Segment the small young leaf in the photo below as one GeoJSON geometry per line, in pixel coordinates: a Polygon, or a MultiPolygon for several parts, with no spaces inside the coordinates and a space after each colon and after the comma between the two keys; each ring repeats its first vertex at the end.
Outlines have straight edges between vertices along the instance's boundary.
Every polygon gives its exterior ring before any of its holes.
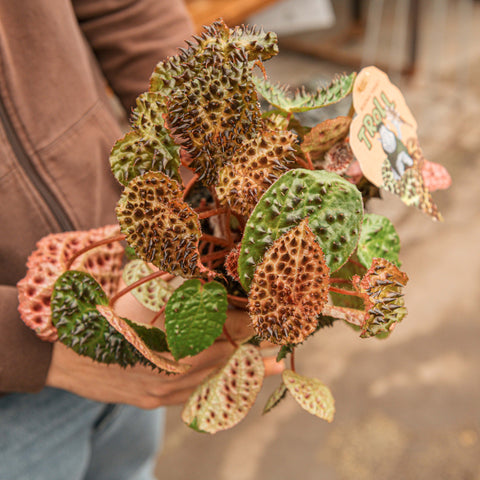
{"type": "Polygon", "coordinates": [[[291,344],[286,344],[281,346],[277,354],[276,361],[279,362],[287,357],[287,355],[292,353],[294,351],[295,345],[291,344]]]}
{"type": "Polygon", "coordinates": [[[334,399],[329,388],[323,384],[320,380],[303,376],[296,373],[291,370],[285,370],[282,375],[286,387],[301,407],[310,413],[331,423],[335,412],[334,399]]]}
{"type": "MultiPolygon", "coordinates": [[[[149,309],[156,312],[160,311],[172,294],[175,288],[171,285],[160,278],[156,278],[132,290],[132,295],[144,306],[149,309]]],[[[133,260],[126,265],[123,272],[123,278],[126,285],[130,285],[140,279],[152,274],[153,270],[143,260],[133,260]]]]}
{"type": "Polygon", "coordinates": [[[336,103],[344,98],[352,92],[353,84],[356,77],[356,72],[349,75],[342,75],[334,79],[331,84],[326,87],[320,88],[311,93],[307,92],[303,89],[296,92],[292,95],[288,90],[288,86],[273,85],[263,78],[259,77],[254,78],[255,85],[258,91],[265,99],[268,102],[279,110],[290,113],[303,112],[327,106],[336,103]]]}
{"type": "MultiPolygon", "coordinates": [[[[160,355],[150,349],[142,338],[144,336],[148,335],[147,329],[150,329],[154,332],[159,329],[152,327],[143,326],[143,329],[133,328],[132,322],[122,318],[116,314],[110,307],[103,305],[98,305],[97,309],[114,329],[128,341],[136,351],[152,364],[164,371],[176,373],[185,373],[191,366],[178,363],[160,355]],[[138,335],[139,330],[143,336],[138,335]]],[[[158,332],[152,334],[151,344],[158,342],[158,332]]]]}
{"type": "Polygon", "coordinates": [[[255,272],[249,295],[249,312],[253,326],[258,335],[275,344],[296,344],[302,342],[317,329],[317,318],[328,298],[329,273],[322,250],[316,241],[314,235],[308,226],[308,219],[304,219],[299,225],[280,237],[266,253],[264,259],[255,272]]]}
{"type": "Polygon", "coordinates": [[[351,122],[351,118],[346,116],[340,116],[332,119],[328,119],[313,127],[310,132],[304,136],[304,140],[300,147],[302,151],[309,154],[313,162],[320,164],[326,152],[331,149],[334,145],[342,140],[348,135],[351,122]]]}
{"type": "Polygon", "coordinates": [[[403,295],[403,287],[408,283],[408,276],[394,265],[382,258],[374,258],[370,268],[362,279],[356,275],[353,279],[353,284],[357,291],[362,294],[365,302],[365,312],[364,321],[362,327],[361,338],[383,335],[387,335],[392,332],[397,323],[403,320],[407,312],[406,311],[403,295]]]}
{"type": "Polygon", "coordinates": [[[224,287],[217,282],[211,282],[204,285],[197,279],[192,279],[182,284],[173,294],[167,304],[165,311],[165,325],[169,347],[173,355],[177,360],[186,356],[192,356],[209,347],[222,332],[223,326],[227,316],[226,312],[228,307],[227,293],[224,287]]]}
{"type": "Polygon", "coordinates": [[[263,411],[263,415],[269,412],[280,403],[281,400],[285,398],[287,390],[287,388],[282,380],[282,382],[269,397],[265,405],[263,411]]]}
{"type": "Polygon", "coordinates": [[[178,183],[161,173],[150,172],[142,176],[134,178],[125,189],[118,203],[117,210],[117,216],[123,233],[125,233],[127,242],[134,248],[137,255],[147,262],[151,262],[161,270],[185,277],[199,276],[206,272],[199,260],[198,244],[201,233],[200,223],[197,215],[181,198],[182,194],[178,183]]]}
{"type": "Polygon", "coordinates": [[[263,383],[264,371],[264,364],[258,348],[247,344],[239,347],[226,364],[217,374],[207,380],[196,389],[187,402],[182,413],[182,420],[189,426],[193,424],[197,430],[213,433],[231,428],[242,420],[247,414],[254,402],[263,383]]]}
{"type": "Polygon", "coordinates": [[[353,252],[357,244],[363,217],[363,207],[361,195],[354,185],[337,175],[326,171],[313,171],[302,169],[297,169],[288,172],[281,177],[267,190],[258,203],[248,221],[244,233],[239,261],[239,275],[243,287],[248,291],[256,267],[275,240],[292,228],[299,224],[304,218],[309,217],[309,225],[325,255],[327,265],[332,273],[343,265],[353,252]]]}
{"type": "Polygon", "coordinates": [[[381,257],[398,266],[400,266],[398,255],[400,250],[400,240],[396,231],[393,225],[389,219],[383,216],[375,214],[365,214],[358,245],[357,252],[358,258],[365,267],[369,268],[372,262],[375,257],[381,257]]]}

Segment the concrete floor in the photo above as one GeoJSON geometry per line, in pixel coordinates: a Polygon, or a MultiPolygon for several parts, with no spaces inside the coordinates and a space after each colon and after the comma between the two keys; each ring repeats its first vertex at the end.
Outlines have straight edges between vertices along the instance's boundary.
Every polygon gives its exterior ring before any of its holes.
{"type": "MultiPolygon", "coordinates": [[[[400,85],[419,124],[419,136],[426,158],[446,165],[453,177],[453,186],[447,191],[435,193],[434,197],[445,219],[445,223],[437,223],[390,196],[370,204],[370,211],[384,214],[394,221],[402,242],[401,261],[410,278],[406,298],[409,315],[387,341],[362,340],[349,328],[340,324],[315,336],[298,350],[297,371],[319,378],[330,386],[336,399],[335,421],[331,425],[309,415],[288,399],[266,416],[261,417],[261,410],[269,394],[277,385],[278,379],[267,379],[256,405],[246,419],[232,430],[211,436],[190,431],[180,420],[180,407],[169,408],[165,446],[158,459],[157,472],[159,478],[171,480],[272,480],[300,478],[304,480],[480,480],[480,316],[478,312],[480,296],[480,92],[480,39],[474,28],[470,40],[458,56],[458,50],[434,51],[439,46],[423,38],[418,72],[413,81],[400,85]]],[[[346,68],[284,52],[268,65],[271,78],[293,83],[316,80],[321,75],[346,68]]],[[[480,4],[475,2],[472,23],[480,31],[480,4]]],[[[436,27],[424,19],[423,31],[433,31],[436,27]]]]}

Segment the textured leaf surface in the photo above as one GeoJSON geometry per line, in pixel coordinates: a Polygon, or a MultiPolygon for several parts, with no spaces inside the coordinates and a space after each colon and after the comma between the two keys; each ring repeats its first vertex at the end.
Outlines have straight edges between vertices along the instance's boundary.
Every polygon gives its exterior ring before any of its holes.
{"type": "Polygon", "coordinates": [[[266,253],[262,262],[256,269],[249,295],[249,313],[256,333],[265,339],[277,344],[299,343],[315,331],[317,324],[317,318],[328,298],[329,273],[322,250],[316,241],[313,233],[308,226],[308,219],[304,219],[299,225],[280,237],[266,253]]]}
{"type": "Polygon", "coordinates": [[[176,373],[185,373],[190,367],[189,365],[181,364],[160,355],[148,347],[142,336],[146,336],[150,336],[148,330],[151,330],[152,342],[158,341],[159,334],[156,328],[144,326],[141,331],[142,335],[139,335],[138,330],[134,328],[134,323],[117,315],[110,307],[103,305],[98,305],[97,308],[100,313],[117,332],[142,356],[152,364],[164,371],[176,373]]]}
{"type": "Polygon", "coordinates": [[[197,43],[189,42],[188,49],[182,49],[180,54],[157,65],[151,80],[150,89],[168,96],[168,123],[174,134],[176,139],[185,149],[191,159],[190,167],[199,175],[199,180],[207,184],[217,183],[218,172],[225,160],[231,158],[237,148],[245,142],[255,137],[257,130],[262,127],[261,115],[252,78],[252,62],[256,60],[266,60],[277,53],[276,38],[275,34],[262,32],[248,27],[238,27],[230,30],[223,22],[219,21],[206,28],[204,33],[199,37],[194,37],[197,43]]]}
{"type": "Polygon", "coordinates": [[[275,407],[286,397],[287,389],[286,385],[282,382],[269,397],[265,405],[263,411],[263,415],[269,412],[275,407]]]}
{"type": "Polygon", "coordinates": [[[325,170],[341,175],[345,174],[348,170],[351,164],[355,160],[354,157],[353,152],[348,141],[340,141],[334,145],[325,153],[324,162],[324,166],[325,170]]]}
{"type": "Polygon", "coordinates": [[[282,375],[285,384],[288,390],[303,409],[316,416],[329,422],[333,421],[335,410],[334,399],[329,388],[323,384],[320,380],[303,376],[296,373],[291,370],[285,370],[282,375]]]}
{"type": "MultiPolygon", "coordinates": [[[[118,226],[113,225],[91,230],[78,232],[68,232],[52,234],[42,238],[37,244],[37,248],[30,256],[27,262],[28,273],[17,285],[19,296],[19,312],[26,325],[33,329],[40,338],[46,341],[54,341],[58,338],[56,329],[53,325],[51,319],[50,299],[56,279],[65,271],[67,263],[72,256],[85,247],[93,243],[115,235],[119,233],[118,226]]],[[[95,248],[83,255],[74,262],[73,268],[92,274],[108,295],[112,295],[117,289],[121,273],[123,249],[120,243],[116,242],[95,248]]]]}
{"type": "Polygon", "coordinates": [[[219,174],[219,180],[216,189],[219,200],[223,203],[228,203],[233,211],[248,217],[251,213],[263,193],[294,163],[293,146],[296,140],[296,135],[288,131],[263,131],[253,139],[239,148],[228,164],[223,167],[219,174]]]}
{"type": "Polygon", "coordinates": [[[150,172],[140,177],[136,177],[124,190],[117,207],[117,215],[122,231],[126,236],[127,241],[144,261],[152,263],[161,270],[186,277],[198,276],[204,270],[199,261],[198,243],[201,233],[200,225],[197,214],[181,199],[181,191],[177,182],[162,174],[150,172]]]}
{"type": "Polygon", "coordinates": [[[258,263],[276,239],[301,222],[304,218],[309,217],[309,225],[325,255],[326,261],[331,273],[341,267],[352,253],[357,244],[363,215],[363,207],[361,195],[354,185],[331,172],[297,169],[286,173],[266,191],[258,203],[248,221],[244,233],[239,261],[239,273],[242,285],[247,291],[258,263]]]}
{"type": "Polygon", "coordinates": [[[227,316],[226,312],[228,307],[227,293],[224,287],[217,282],[211,282],[204,285],[198,279],[192,279],[182,284],[173,294],[167,304],[165,311],[165,327],[171,352],[176,359],[195,355],[210,346],[221,333],[227,316]]]}
{"type": "Polygon", "coordinates": [[[349,75],[343,75],[336,78],[327,87],[319,88],[314,92],[307,92],[303,89],[296,92],[292,95],[288,90],[288,86],[273,85],[263,78],[256,77],[254,80],[257,90],[265,99],[265,100],[278,109],[288,113],[303,112],[327,106],[335,103],[341,100],[351,93],[356,75],[356,72],[349,75]]]}
{"type": "Polygon", "coordinates": [[[139,362],[144,363],[143,358],[130,345],[119,332],[110,326],[106,319],[97,309],[97,305],[106,305],[109,301],[100,286],[89,274],[70,270],[61,275],[55,283],[55,287],[52,296],[52,321],[58,331],[59,340],[81,355],[87,356],[98,362],[107,363],[116,363],[122,366],[134,365],[139,362]]]}
{"type": "Polygon", "coordinates": [[[400,321],[402,321],[406,314],[406,310],[403,295],[403,287],[407,285],[408,278],[406,274],[402,272],[394,265],[382,258],[375,258],[370,268],[362,279],[356,276],[352,281],[357,291],[361,293],[364,299],[366,312],[362,328],[361,336],[366,337],[384,335],[388,335],[400,321]]]}
{"type": "Polygon", "coordinates": [[[255,401],[263,382],[264,372],[264,364],[258,348],[247,344],[239,347],[220,372],[210,378],[197,388],[186,403],[182,413],[182,419],[186,424],[204,432],[213,433],[231,428],[238,423],[245,417],[255,401]]]}
{"type": "Polygon", "coordinates": [[[359,241],[357,252],[358,258],[363,265],[367,268],[371,267],[372,262],[375,257],[381,257],[400,267],[399,257],[400,245],[400,240],[396,231],[393,225],[389,219],[383,216],[375,214],[365,214],[359,241]]]}
{"type": "Polygon", "coordinates": [[[338,142],[342,140],[348,135],[351,122],[351,118],[347,116],[340,116],[332,119],[328,119],[313,127],[310,132],[304,136],[304,140],[301,146],[302,151],[309,154],[313,162],[320,165],[325,153],[330,149],[338,142]]]}
{"type": "MultiPolygon", "coordinates": [[[[340,268],[330,280],[330,284],[331,286],[354,292],[356,290],[351,283],[352,279],[355,275],[363,276],[367,270],[362,264],[358,262],[358,259],[354,253],[349,261],[340,268]],[[334,279],[348,280],[350,283],[339,282],[335,282],[334,279]],[[354,260],[353,264],[350,260],[354,260]]],[[[358,309],[362,311],[364,310],[364,303],[362,299],[357,296],[346,295],[334,292],[330,292],[330,297],[335,305],[340,306],[358,309]]]]}
{"type": "Polygon", "coordinates": [[[121,184],[127,185],[132,179],[149,171],[159,171],[174,179],[180,181],[180,176],[178,171],[180,162],[179,148],[174,142],[165,126],[164,115],[166,113],[165,98],[157,93],[145,93],[137,98],[136,105],[132,115],[132,130],[114,144],[110,157],[110,162],[113,174],[121,184]]]}
{"type": "MultiPolygon", "coordinates": [[[[142,305],[151,310],[157,312],[164,306],[174,291],[174,287],[160,278],[156,278],[135,288],[132,292],[134,296],[142,305]]],[[[126,285],[130,285],[135,282],[153,273],[153,270],[143,260],[133,260],[126,265],[123,271],[123,278],[126,285]]]]}

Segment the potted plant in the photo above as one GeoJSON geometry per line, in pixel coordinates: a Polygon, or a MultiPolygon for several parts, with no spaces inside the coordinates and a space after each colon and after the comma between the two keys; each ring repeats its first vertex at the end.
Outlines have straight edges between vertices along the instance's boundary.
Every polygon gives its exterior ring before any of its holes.
{"type": "MultiPolygon", "coordinates": [[[[131,130],[114,145],[110,159],[113,175],[124,187],[116,209],[119,225],[96,230],[51,235],[42,239],[28,261],[28,274],[18,283],[21,316],[44,340],[59,341],[97,361],[125,366],[141,363],[171,374],[180,374],[190,367],[185,359],[209,347],[222,332],[232,342],[232,355],[226,365],[199,387],[186,404],[182,416],[186,424],[198,430],[213,433],[233,426],[246,415],[261,388],[264,371],[258,344],[265,340],[278,347],[278,358],[290,357],[290,368],[284,372],[281,385],[271,396],[264,411],[272,409],[288,391],[304,409],[331,422],[335,406],[330,390],[318,380],[296,373],[294,359],[297,348],[312,334],[339,321],[349,323],[364,337],[387,337],[406,314],[403,293],[408,277],[399,268],[399,239],[391,222],[386,217],[364,213],[364,204],[380,191],[364,174],[350,145],[351,126],[356,110],[307,128],[296,114],[335,103],[349,96],[358,82],[356,74],[337,76],[331,84],[312,93],[302,89],[293,94],[252,73],[257,66],[264,75],[263,63],[278,52],[276,35],[247,27],[229,28],[220,20],[208,27],[176,55],[158,64],[152,76],[149,91],[139,96],[131,118],[131,130]],[[164,314],[165,329],[120,317],[115,310],[115,302],[130,290],[143,305],[157,313],[152,323],[164,314]],[[239,344],[232,339],[225,325],[228,304],[247,309],[256,334],[239,344]],[[259,94],[271,105],[265,112],[259,109],[259,94]],[[183,182],[180,170],[190,171],[190,180],[183,182]],[[125,266],[123,240],[131,259],[125,266]],[[121,274],[128,287],[117,290],[121,274]]],[[[396,189],[408,175],[418,178],[423,190],[444,171],[434,164],[427,164],[433,174],[428,177],[420,150],[415,143],[416,161],[406,162],[390,183],[396,189]]]]}

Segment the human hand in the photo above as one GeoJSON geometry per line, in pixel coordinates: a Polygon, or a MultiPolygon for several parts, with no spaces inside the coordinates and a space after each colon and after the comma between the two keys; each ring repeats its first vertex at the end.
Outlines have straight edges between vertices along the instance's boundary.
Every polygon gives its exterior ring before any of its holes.
{"type": "MultiPolygon", "coordinates": [[[[69,391],[86,398],[107,403],[124,403],[147,409],[168,405],[183,403],[203,380],[224,364],[235,349],[229,342],[221,338],[210,347],[194,357],[187,359],[192,366],[187,373],[179,375],[168,375],[156,372],[147,367],[139,365],[132,367],[123,368],[117,365],[105,365],[79,355],[71,349],[58,342],[54,344],[51,364],[47,378],[47,385],[69,391]]],[[[125,296],[115,309],[121,315],[137,321],[143,320],[146,324],[153,313],[140,305],[133,297],[125,296]]],[[[245,311],[228,310],[228,326],[234,339],[243,339],[249,335],[250,329],[245,311]]],[[[284,364],[275,362],[274,357],[268,357],[264,359],[266,375],[280,374],[284,364]]]]}

